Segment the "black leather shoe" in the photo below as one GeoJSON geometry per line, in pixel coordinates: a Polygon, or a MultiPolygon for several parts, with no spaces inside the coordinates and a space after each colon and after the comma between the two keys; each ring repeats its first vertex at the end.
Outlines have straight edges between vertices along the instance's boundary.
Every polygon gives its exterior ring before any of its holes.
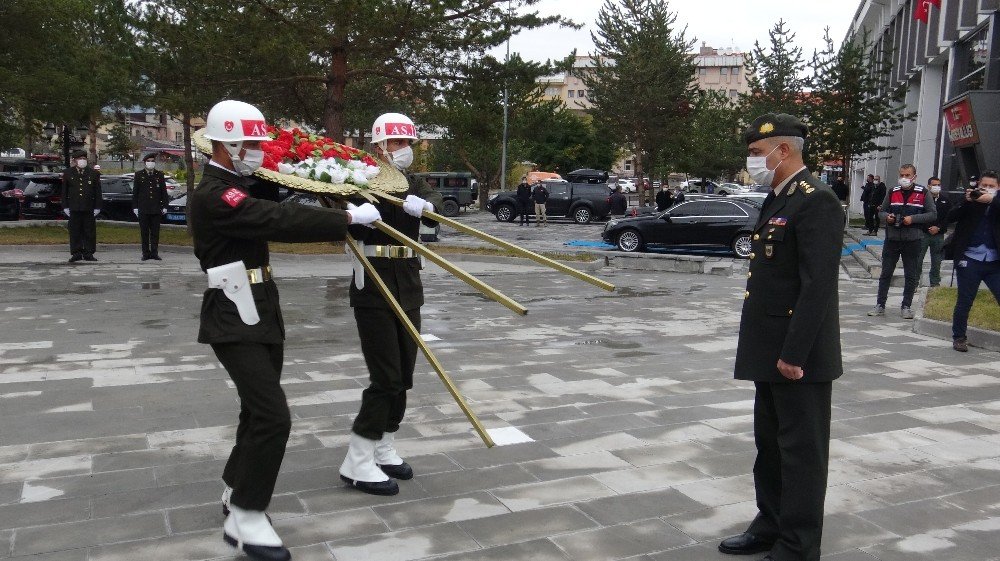
{"type": "Polygon", "coordinates": [[[75,255],[72,255],[68,262],[72,263],[80,261],[82,258],[82,256],[78,254],[73,254],[75,255]]]}
{"type": "Polygon", "coordinates": [[[399,488],[397,483],[392,479],[380,482],[367,482],[354,480],[343,475],[340,475],[340,478],[351,487],[369,494],[389,496],[395,495],[399,493],[399,488]]]}
{"type": "Polygon", "coordinates": [[[151,259],[150,255],[144,254],[141,259],[143,261],[145,261],[151,259]]]}
{"type": "Polygon", "coordinates": [[[87,255],[82,258],[86,261],[90,261],[94,262],[98,261],[96,257],[95,257],[91,254],[92,255],[87,255]]]}
{"type": "Polygon", "coordinates": [[[385,474],[394,479],[404,480],[408,480],[412,479],[414,474],[411,467],[408,463],[404,462],[402,464],[396,465],[385,465],[377,464],[378,466],[385,474]]]}
{"type": "Polygon", "coordinates": [[[291,561],[291,556],[289,550],[282,546],[265,546],[245,544],[239,543],[237,539],[224,532],[224,541],[231,546],[243,551],[250,559],[262,561],[291,561]]]}
{"type": "MultiPolygon", "coordinates": [[[[749,532],[746,532],[741,534],[727,538],[720,543],[718,547],[719,551],[726,554],[735,555],[746,555],[769,551],[775,542],[770,540],[765,540],[749,532]]],[[[770,558],[768,555],[765,559],[770,558]]]]}
{"type": "Polygon", "coordinates": [[[152,255],[152,259],[159,261],[163,259],[157,254],[159,253],[155,253],[152,255]]]}

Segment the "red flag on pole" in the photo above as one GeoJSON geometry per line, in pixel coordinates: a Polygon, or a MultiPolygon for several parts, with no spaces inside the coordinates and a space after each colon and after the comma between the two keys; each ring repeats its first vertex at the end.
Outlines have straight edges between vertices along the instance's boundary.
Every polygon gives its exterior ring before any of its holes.
{"type": "Polygon", "coordinates": [[[914,15],[914,19],[921,21],[926,24],[928,23],[929,13],[929,7],[932,0],[917,0],[917,4],[915,8],[914,15]]]}

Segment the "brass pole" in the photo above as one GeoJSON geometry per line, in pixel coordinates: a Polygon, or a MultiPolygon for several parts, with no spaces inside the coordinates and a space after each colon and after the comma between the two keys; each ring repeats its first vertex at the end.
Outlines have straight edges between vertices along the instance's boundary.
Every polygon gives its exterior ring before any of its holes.
{"type": "Polygon", "coordinates": [[[498,302],[520,315],[526,315],[528,310],[522,305],[481,281],[441,256],[392,227],[381,221],[376,221],[372,225],[401,243],[450,272],[457,277],[478,290],[491,299],[498,302]]]}
{"type": "MultiPolygon", "coordinates": [[[[598,278],[516,245],[431,211],[425,211],[424,215],[431,219],[447,225],[455,229],[482,239],[522,256],[567,274],[605,290],[613,292],[616,288],[613,284],[598,278]]],[[[380,192],[372,191],[378,196],[401,207],[404,201],[396,197],[380,192]]]]}
{"type": "Polygon", "coordinates": [[[475,414],[468,406],[451,379],[397,301],[352,237],[348,235],[346,239],[347,245],[356,258],[360,261],[368,275],[370,281],[374,282],[379,291],[422,352],[450,393],[473,426],[475,430],[488,448],[494,447],[494,442],[475,414]]]}

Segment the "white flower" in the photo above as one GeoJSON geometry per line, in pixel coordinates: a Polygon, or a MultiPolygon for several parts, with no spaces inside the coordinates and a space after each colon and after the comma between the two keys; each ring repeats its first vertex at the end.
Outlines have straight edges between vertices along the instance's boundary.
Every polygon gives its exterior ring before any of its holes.
{"type": "Polygon", "coordinates": [[[291,175],[295,173],[296,168],[292,165],[283,162],[278,164],[278,172],[283,174],[287,174],[291,175]]]}
{"type": "Polygon", "coordinates": [[[350,178],[352,183],[356,185],[361,186],[367,185],[368,179],[362,171],[358,170],[354,170],[351,174],[350,178]]]}
{"type": "Polygon", "coordinates": [[[368,166],[363,161],[359,160],[352,160],[354,159],[348,161],[348,166],[353,170],[358,170],[363,169],[368,166]]]}
{"type": "Polygon", "coordinates": [[[378,175],[381,169],[377,166],[366,166],[364,172],[366,176],[370,179],[378,175]]]}
{"type": "Polygon", "coordinates": [[[341,184],[346,182],[350,172],[342,167],[338,166],[337,168],[333,169],[330,173],[332,177],[332,182],[337,184],[341,184]]]}

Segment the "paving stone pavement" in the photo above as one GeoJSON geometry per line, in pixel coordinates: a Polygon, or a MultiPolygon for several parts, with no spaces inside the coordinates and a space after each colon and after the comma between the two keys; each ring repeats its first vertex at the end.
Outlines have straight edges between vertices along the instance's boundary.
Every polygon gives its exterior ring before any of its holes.
{"type": "MultiPolygon", "coordinates": [[[[621,288],[613,295],[536,266],[463,261],[464,267],[531,308],[529,316],[519,318],[438,269],[425,270],[424,328],[433,349],[488,428],[516,426],[535,441],[486,450],[423,357],[419,358],[410,411],[398,436],[399,449],[419,474],[394,497],[374,497],[344,488],[336,477],[366,375],[347,299],[348,267],[342,256],[273,256],[288,330],[283,383],[294,415],[293,433],[269,514],[297,561],[415,560],[723,560],[715,548],[719,538],[742,530],[755,512],[752,485],[752,385],[731,379],[744,278],[603,269],[597,272],[621,288]]],[[[238,405],[231,382],[208,348],[194,342],[203,278],[188,250],[167,250],[162,263],[138,263],[136,249],[100,249],[98,264],[65,265],[65,248],[0,248],[3,321],[0,342],[0,557],[43,561],[208,560],[235,558],[221,539],[220,472],[233,437],[238,405]]],[[[832,458],[823,551],[830,561],[1000,560],[1000,355],[978,350],[955,354],[948,342],[919,335],[900,317],[867,318],[875,283],[843,277],[841,281],[842,336],[847,373],[834,387],[832,458]]]]}

